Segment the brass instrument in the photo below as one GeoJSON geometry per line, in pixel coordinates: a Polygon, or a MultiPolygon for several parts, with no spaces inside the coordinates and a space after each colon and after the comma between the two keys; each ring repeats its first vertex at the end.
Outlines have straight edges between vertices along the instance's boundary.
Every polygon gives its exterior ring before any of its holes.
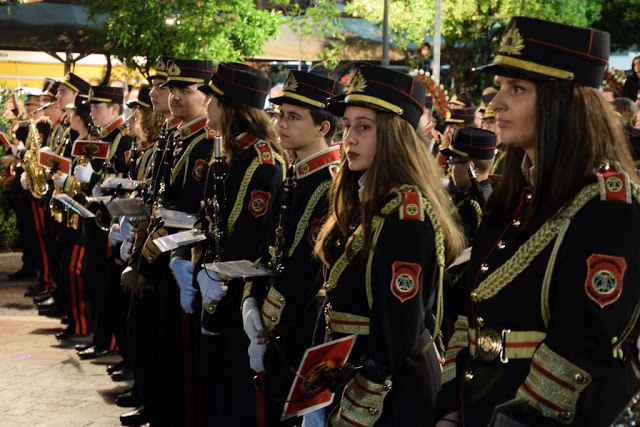
{"type": "Polygon", "coordinates": [[[22,166],[26,174],[27,187],[35,199],[40,199],[46,195],[49,189],[49,186],[46,180],[45,170],[39,163],[39,155],[41,143],[40,139],[40,135],[34,118],[35,114],[49,107],[52,103],[48,103],[34,111],[29,118],[29,131],[26,144],[26,152],[22,162],[22,166]]]}

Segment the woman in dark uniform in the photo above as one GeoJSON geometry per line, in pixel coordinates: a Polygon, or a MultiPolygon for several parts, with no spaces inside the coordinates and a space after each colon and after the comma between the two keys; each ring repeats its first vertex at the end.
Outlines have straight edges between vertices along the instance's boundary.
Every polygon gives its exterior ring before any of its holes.
{"type": "Polygon", "coordinates": [[[433,424],[435,399],[440,382],[440,368],[433,340],[441,323],[442,274],[445,264],[451,262],[463,248],[463,237],[451,214],[453,207],[441,185],[439,170],[416,129],[423,110],[425,88],[411,77],[391,70],[372,66],[362,66],[356,70],[345,98],[329,104],[329,110],[342,117],[345,125],[344,144],[345,156],[331,194],[329,217],[321,230],[316,250],[330,270],[325,286],[328,298],[326,313],[328,339],[337,339],[350,334],[358,335],[348,362],[363,366],[338,395],[337,406],[325,419],[335,426],[359,426],[363,425],[408,426],[433,424]]]}
{"type": "Polygon", "coordinates": [[[492,64],[479,69],[493,72],[499,91],[490,104],[496,115],[502,144],[507,147],[502,177],[488,202],[482,224],[476,235],[469,270],[466,316],[460,316],[446,353],[439,407],[442,417],[438,425],[486,426],[492,418],[530,425],[572,424],[582,426],[608,426],[632,395],[626,372],[630,359],[625,342],[637,320],[640,296],[638,283],[640,224],[639,189],[622,128],[598,90],[609,55],[609,33],[573,27],[534,19],[520,17],[511,19],[492,64]]]}

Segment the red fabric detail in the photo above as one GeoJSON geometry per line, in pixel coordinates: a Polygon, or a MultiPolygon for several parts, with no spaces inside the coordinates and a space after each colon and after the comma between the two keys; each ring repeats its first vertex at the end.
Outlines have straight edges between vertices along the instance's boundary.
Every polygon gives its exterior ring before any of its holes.
{"type": "Polygon", "coordinates": [[[412,263],[396,261],[392,265],[392,276],[390,285],[391,293],[399,300],[403,303],[413,298],[419,293],[420,287],[420,282],[421,266],[416,263],[412,263]]]}
{"type": "Polygon", "coordinates": [[[340,150],[334,149],[322,155],[309,160],[309,161],[297,165],[297,171],[298,175],[304,175],[309,174],[313,172],[321,167],[326,165],[332,162],[339,161],[341,157],[340,150]],[[308,165],[308,170],[305,172],[303,169],[303,165],[308,165]]]}
{"type": "Polygon", "coordinates": [[[269,297],[268,299],[267,297],[266,302],[278,309],[282,308],[281,307],[281,306],[272,301],[269,297]]]}
{"type": "Polygon", "coordinates": [[[114,130],[122,125],[124,125],[124,117],[120,116],[112,123],[105,128],[100,132],[101,137],[107,136],[108,135],[114,130]]]}
{"type": "Polygon", "coordinates": [[[337,320],[331,319],[331,323],[334,324],[350,325],[363,326],[369,326],[371,322],[367,321],[351,321],[337,320]]]}
{"type": "Polygon", "coordinates": [[[73,145],[72,156],[76,157],[81,156],[90,156],[94,159],[105,159],[108,155],[109,150],[110,146],[109,142],[80,140],[76,140],[73,145]]]}
{"type": "Polygon", "coordinates": [[[365,425],[357,422],[347,417],[341,412],[340,413],[340,418],[352,425],[359,427],[369,427],[365,425]]]}
{"type": "Polygon", "coordinates": [[[627,265],[625,258],[621,257],[599,254],[592,254],[587,260],[587,275],[584,286],[587,297],[599,305],[601,309],[616,302],[621,296],[623,289],[623,283],[624,275],[627,265]]]}
{"type": "Polygon", "coordinates": [[[74,334],[80,334],[80,322],[78,314],[77,298],[76,291],[75,277],[74,272],[74,266],[77,259],[77,255],[79,247],[78,245],[74,245],[70,261],[69,268],[69,272],[70,288],[72,313],[74,318],[74,334]]]}
{"type": "Polygon", "coordinates": [[[88,333],[86,317],[86,312],[84,298],[84,294],[82,272],[82,263],[85,251],[85,247],[80,245],[78,258],[75,271],[77,280],[78,290],[79,311],[79,315],[81,324],[81,334],[86,334],[88,333]]]}
{"type": "Polygon", "coordinates": [[[377,395],[379,396],[383,394],[382,393],[370,390],[359,382],[357,378],[354,381],[355,385],[362,390],[370,394],[377,395]]]}
{"type": "Polygon", "coordinates": [[[421,219],[420,198],[417,192],[411,190],[402,192],[403,198],[403,202],[401,207],[402,211],[402,219],[409,220],[416,220],[420,221],[421,219]]]}
{"type": "Polygon", "coordinates": [[[307,239],[312,248],[315,248],[315,245],[317,241],[318,236],[324,222],[318,219],[314,219],[311,224],[307,237],[307,239]]]}
{"type": "Polygon", "coordinates": [[[262,143],[257,144],[256,146],[259,152],[261,164],[269,164],[274,165],[275,161],[274,156],[270,147],[267,143],[262,142],[262,143]]]}
{"type": "Polygon", "coordinates": [[[535,400],[553,410],[559,412],[564,412],[564,409],[557,406],[552,403],[536,393],[525,383],[522,385],[522,389],[528,394],[535,400]]]}
{"type": "Polygon", "coordinates": [[[180,129],[179,137],[184,140],[185,139],[192,135],[196,132],[204,128],[205,127],[208,120],[206,116],[189,126],[182,129],[180,129]]]}
{"type": "Polygon", "coordinates": [[[117,351],[118,348],[116,340],[115,334],[112,333],[111,340],[109,348],[110,351],[117,351]]]}
{"type": "Polygon", "coordinates": [[[540,341],[535,342],[508,342],[507,340],[506,347],[509,348],[518,348],[537,347],[540,343],[540,341]]]}
{"type": "Polygon", "coordinates": [[[197,182],[200,182],[202,177],[204,173],[204,169],[206,164],[205,160],[201,159],[197,159],[192,170],[192,175],[193,179],[197,182]]]}
{"type": "Polygon", "coordinates": [[[347,400],[352,404],[357,407],[362,408],[367,410],[370,408],[367,406],[365,406],[358,403],[350,396],[349,395],[345,390],[343,397],[347,400]]]}
{"type": "Polygon", "coordinates": [[[606,171],[601,169],[600,173],[604,179],[606,196],[606,200],[611,201],[620,201],[625,202],[627,201],[626,196],[626,184],[625,176],[620,172],[613,170],[606,171]]]}
{"type": "Polygon", "coordinates": [[[584,52],[578,51],[561,46],[551,43],[531,38],[526,38],[526,40],[539,44],[548,46],[557,49],[562,50],[573,53],[577,55],[597,60],[605,64],[608,64],[609,60],[595,56],[584,52]]]}
{"type": "Polygon", "coordinates": [[[241,148],[243,149],[250,145],[255,141],[258,139],[258,138],[249,133],[245,133],[241,138],[237,138],[236,141],[240,147],[241,148]]]}
{"type": "Polygon", "coordinates": [[[44,219],[42,207],[38,206],[35,200],[31,199],[31,203],[32,213],[40,250],[43,266],[43,283],[46,290],[50,289],[52,285],[49,273],[49,266],[45,243],[44,219]]]}
{"type": "Polygon", "coordinates": [[[251,214],[256,218],[264,215],[268,210],[268,205],[271,195],[269,192],[257,190],[252,190],[248,208],[251,214]]]}
{"type": "Polygon", "coordinates": [[[531,367],[547,378],[559,385],[575,393],[576,388],[572,385],[564,381],[551,373],[538,364],[534,361],[531,362],[531,367]]]}

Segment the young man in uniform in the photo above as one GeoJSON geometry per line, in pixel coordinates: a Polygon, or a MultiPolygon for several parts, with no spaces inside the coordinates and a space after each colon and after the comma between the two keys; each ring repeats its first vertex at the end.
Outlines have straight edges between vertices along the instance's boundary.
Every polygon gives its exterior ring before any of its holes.
{"type": "Polygon", "coordinates": [[[266,370],[263,388],[266,426],[292,425],[294,420],[281,424],[279,420],[285,400],[294,378],[293,373],[297,368],[306,349],[312,345],[313,332],[324,301],[321,289],[323,281],[323,265],[312,254],[318,234],[327,213],[329,190],[340,164],[340,145],[329,145],[337,127],[337,118],[324,109],[326,99],[341,93],[344,86],[333,80],[310,73],[290,71],[280,97],[272,98],[271,102],[279,106],[276,127],[283,148],[295,153],[296,159],[278,193],[271,215],[262,262],[277,270],[275,277],[247,284],[246,292],[250,292],[243,305],[243,318],[245,330],[251,341],[249,348],[251,369],[259,373],[266,370]],[[282,227],[283,241],[278,242],[276,228],[282,227]],[[275,259],[269,251],[277,252],[276,257],[282,260],[278,266],[275,259]],[[267,345],[258,336],[270,336],[267,345]]]}

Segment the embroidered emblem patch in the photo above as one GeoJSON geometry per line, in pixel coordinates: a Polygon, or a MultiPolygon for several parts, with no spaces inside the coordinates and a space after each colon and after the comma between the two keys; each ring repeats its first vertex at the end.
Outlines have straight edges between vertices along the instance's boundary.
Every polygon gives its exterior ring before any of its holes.
{"type": "Polygon", "coordinates": [[[422,213],[420,209],[420,198],[418,193],[414,191],[406,191],[402,193],[403,199],[403,203],[400,209],[399,216],[400,214],[400,219],[407,220],[422,220],[422,213]]]}
{"type": "Polygon", "coordinates": [[[623,257],[619,257],[599,254],[592,254],[587,260],[588,273],[585,282],[585,291],[588,297],[602,308],[614,303],[620,298],[623,288],[623,281],[624,275],[627,265],[626,261],[623,257]]]}
{"type": "Polygon", "coordinates": [[[249,205],[249,210],[255,218],[259,217],[263,215],[267,212],[268,207],[268,203],[272,194],[268,192],[256,190],[252,190],[249,205]]]}
{"type": "Polygon", "coordinates": [[[321,229],[324,222],[318,219],[314,219],[311,224],[309,232],[307,237],[308,241],[312,248],[314,248],[318,238],[321,229]]]}
{"type": "Polygon", "coordinates": [[[256,144],[256,148],[258,151],[261,161],[262,164],[275,164],[271,150],[270,146],[267,144],[263,142],[256,144]]]}
{"type": "Polygon", "coordinates": [[[614,201],[620,201],[630,203],[631,201],[631,197],[627,182],[627,178],[624,173],[620,172],[614,167],[610,169],[601,168],[597,175],[601,190],[601,200],[614,201]]]}
{"type": "Polygon", "coordinates": [[[419,282],[421,270],[421,266],[416,263],[410,263],[397,261],[392,264],[392,277],[390,286],[392,294],[402,302],[404,302],[412,298],[418,294],[420,286],[419,282]]]}
{"type": "Polygon", "coordinates": [[[500,45],[498,51],[509,55],[521,55],[521,52],[524,47],[524,40],[520,34],[519,30],[515,26],[505,32],[500,42],[500,45]]]}
{"type": "Polygon", "coordinates": [[[202,159],[197,159],[192,170],[192,175],[193,179],[197,182],[201,182],[200,181],[204,173],[205,165],[206,167],[206,162],[202,159]]]}

